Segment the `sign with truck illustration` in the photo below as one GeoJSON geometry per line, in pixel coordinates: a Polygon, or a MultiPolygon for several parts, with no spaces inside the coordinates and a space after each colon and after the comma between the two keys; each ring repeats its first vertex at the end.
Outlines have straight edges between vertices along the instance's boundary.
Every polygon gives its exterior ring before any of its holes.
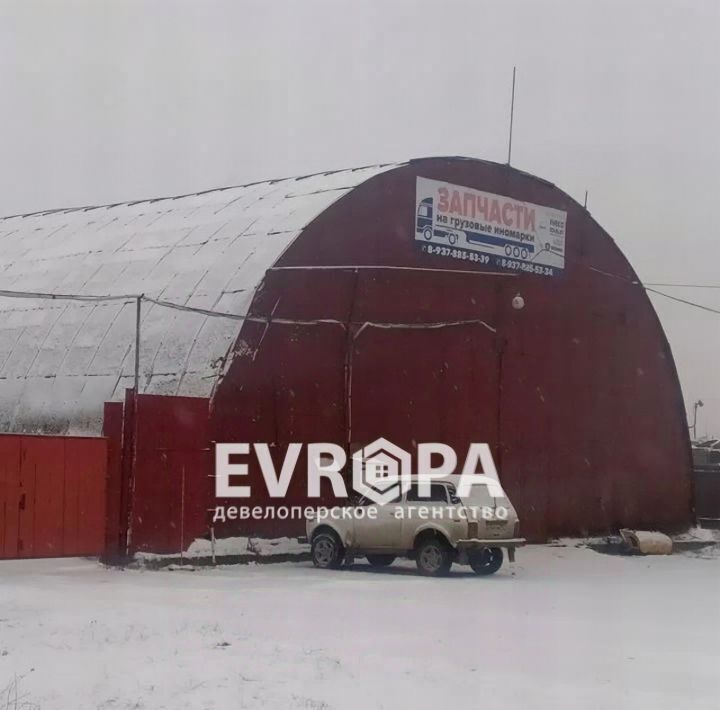
{"type": "Polygon", "coordinates": [[[565,235],[567,212],[465,187],[418,177],[416,190],[415,241],[425,253],[490,265],[498,269],[520,271],[553,277],[565,267],[565,235]]]}

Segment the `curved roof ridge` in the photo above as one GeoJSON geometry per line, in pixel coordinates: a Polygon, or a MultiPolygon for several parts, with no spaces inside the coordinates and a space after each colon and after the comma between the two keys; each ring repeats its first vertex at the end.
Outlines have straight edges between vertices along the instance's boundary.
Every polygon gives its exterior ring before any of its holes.
{"type": "Polygon", "coordinates": [[[244,188],[265,184],[270,185],[288,181],[298,181],[314,177],[332,175],[345,172],[349,173],[374,168],[379,169],[402,165],[405,161],[380,163],[354,167],[322,171],[296,176],[290,176],[253,181],[245,183],[212,188],[184,193],[131,200],[124,200],[108,203],[70,207],[63,207],[4,215],[0,216],[0,221],[17,218],[21,218],[59,213],[66,213],[91,210],[172,200],[205,195],[211,193],[244,188]]]}

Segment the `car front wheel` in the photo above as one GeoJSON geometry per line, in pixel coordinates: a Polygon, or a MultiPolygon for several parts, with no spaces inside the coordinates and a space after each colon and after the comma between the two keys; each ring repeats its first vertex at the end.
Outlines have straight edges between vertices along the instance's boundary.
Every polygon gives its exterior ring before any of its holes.
{"type": "Polygon", "coordinates": [[[428,538],[420,543],[416,550],[416,565],[421,574],[425,576],[442,576],[448,573],[452,564],[452,554],[448,545],[443,541],[437,538],[428,538]]]}
{"type": "Polygon", "coordinates": [[[499,570],[503,562],[503,552],[501,548],[497,547],[491,547],[476,551],[469,555],[469,563],[474,572],[479,575],[485,576],[493,574],[499,570]]]}
{"type": "Polygon", "coordinates": [[[314,566],[323,569],[335,569],[341,566],[344,555],[344,551],[341,543],[337,535],[331,532],[320,532],[313,538],[311,552],[314,566]]]}

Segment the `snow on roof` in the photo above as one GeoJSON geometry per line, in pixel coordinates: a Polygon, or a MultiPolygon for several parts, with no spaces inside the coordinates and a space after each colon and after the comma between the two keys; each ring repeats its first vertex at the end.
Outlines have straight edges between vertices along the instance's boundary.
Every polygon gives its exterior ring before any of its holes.
{"type": "MultiPolygon", "coordinates": [[[[89,295],[143,294],[188,306],[244,315],[265,273],[303,229],[316,216],[359,183],[394,166],[385,165],[252,184],[182,196],[104,206],[58,210],[0,219],[0,290],[89,295]]],[[[136,303],[132,300],[91,302],[0,297],[0,431],[59,433],[97,433],[101,430],[103,402],[123,398],[125,388],[133,386],[136,303]]],[[[241,326],[238,321],[142,304],[140,391],[146,393],[208,397],[241,326]]]]}

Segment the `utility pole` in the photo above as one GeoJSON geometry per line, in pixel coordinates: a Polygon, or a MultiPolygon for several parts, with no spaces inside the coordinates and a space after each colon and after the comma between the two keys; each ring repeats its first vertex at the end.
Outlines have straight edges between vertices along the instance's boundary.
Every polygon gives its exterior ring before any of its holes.
{"type": "Polygon", "coordinates": [[[697,439],[697,434],[696,430],[697,424],[697,415],[698,409],[704,406],[703,400],[698,399],[693,405],[693,422],[691,427],[692,431],[692,439],[695,440],[697,439]]]}

